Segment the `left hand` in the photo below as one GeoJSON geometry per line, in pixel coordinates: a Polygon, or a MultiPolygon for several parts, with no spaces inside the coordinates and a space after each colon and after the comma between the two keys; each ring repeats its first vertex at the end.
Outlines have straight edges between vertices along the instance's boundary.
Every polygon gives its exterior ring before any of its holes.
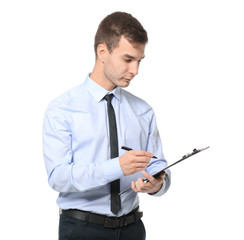
{"type": "Polygon", "coordinates": [[[137,178],[139,179],[135,182],[133,181],[131,185],[131,188],[136,192],[141,192],[146,193],[153,194],[159,191],[161,188],[163,184],[165,177],[165,172],[162,173],[159,177],[155,178],[149,174],[145,171],[142,172],[142,173],[144,177],[148,179],[150,181],[146,183],[144,182],[144,178],[137,178]]]}

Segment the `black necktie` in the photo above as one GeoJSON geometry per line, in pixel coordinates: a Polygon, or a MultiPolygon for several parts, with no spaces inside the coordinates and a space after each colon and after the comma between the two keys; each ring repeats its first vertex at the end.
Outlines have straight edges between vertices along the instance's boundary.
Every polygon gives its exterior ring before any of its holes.
{"type": "MultiPolygon", "coordinates": [[[[109,122],[110,143],[110,150],[111,158],[119,157],[118,156],[118,142],[117,133],[116,120],[114,111],[111,101],[114,95],[113,94],[109,94],[104,97],[107,102],[107,107],[109,122]]],[[[120,181],[119,179],[114,181],[111,184],[111,211],[115,214],[116,214],[120,211],[121,207],[121,202],[119,193],[120,191],[120,181]]]]}

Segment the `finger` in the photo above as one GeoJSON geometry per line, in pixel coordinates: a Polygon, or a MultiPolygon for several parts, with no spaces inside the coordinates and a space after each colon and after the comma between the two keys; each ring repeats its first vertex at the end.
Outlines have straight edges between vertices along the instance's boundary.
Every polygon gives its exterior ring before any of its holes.
{"type": "Polygon", "coordinates": [[[154,155],[150,152],[145,151],[141,150],[133,150],[129,152],[137,156],[144,156],[150,158],[154,157],[152,156],[154,155]]]}
{"type": "Polygon", "coordinates": [[[165,170],[164,172],[159,175],[156,179],[157,180],[160,182],[163,182],[165,178],[166,174],[165,170]]]}
{"type": "Polygon", "coordinates": [[[149,159],[148,161],[142,160],[144,161],[140,161],[138,162],[135,158],[133,161],[129,162],[130,167],[136,170],[137,171],[142,171],[146,169],[150,163],[149,159]]]}
{"type": "Polygon", "coordinates": [[[134,192],[138,192],[138,191],[136,187],[136,185],[134,181],[132,181],[131,186],[131,187],[134,192]]]}
{"type": "Polygon", "coordinates": [[[143,184],[145,184],[143,182],[144,178],[138,178],[136,182],[134,181],[132,181],[131,186],[132,189],[136,192],[141,192],[143,188],[143,184]]]}
{"type": "Polygon", "coordinates": [[[139,192],[143,192],[144,191],[143,184],[142,182],[138,181],[135,182],[136,191],[139,192]]]}
{"type": "Polygon", "coordinates": [[[150,163],[151,159],[152,158],[141,156],[135,156],[133,159],[134,162],[139,163],[150,163]]]}
{"type": "Polygon", "coordinates": [[[158,182],[157,181],[155,178],[145,171],[142,172],[142,173],[144,177],[148,179],[150,181],[148,182],[154,183],[158,182]]]}
{"type": "Polygon", "coordinates": [[[141,169],[141,171],[146,169],[149,163],[145,162],[146,163],[134,163],[132,166],[137,169],[141,169]]]}
{"type": "Polygon", "coordinates": [[[144,180],[144,178],[139,178],[135,184],[136,184],[136,187],[139,192],[146,192],[153,187],[153,184],[150,182],[145,183],[144,180]]]}
{"type": "Polygon", "coordinates": [[[166,175],[166,174],[165,170],[160,176],[161,179],[164,180],[166,175]]]}

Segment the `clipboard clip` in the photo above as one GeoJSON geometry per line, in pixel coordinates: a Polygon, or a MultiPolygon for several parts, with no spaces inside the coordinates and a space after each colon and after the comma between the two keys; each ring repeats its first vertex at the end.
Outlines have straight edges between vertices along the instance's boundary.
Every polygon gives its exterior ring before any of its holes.
{"type": "Polygon", "coordinates": [[[183,160],[187,158],[192,156],[193,155],[205,150],[209,148],[209,145],[208,147],[200,149],[193,149],[193,151],[192,152],[187,154],[182,157],[182,161],[183,160]]]}

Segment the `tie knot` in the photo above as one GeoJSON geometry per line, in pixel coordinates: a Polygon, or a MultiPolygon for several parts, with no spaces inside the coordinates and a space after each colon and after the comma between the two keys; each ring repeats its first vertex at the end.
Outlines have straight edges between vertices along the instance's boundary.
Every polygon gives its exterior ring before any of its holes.
{"type": "Polygon", "coordinates": [[[107,94],[104,98],[107,102],[111,102],[112,99],[114,95],[112,94],[107,94]]]}

